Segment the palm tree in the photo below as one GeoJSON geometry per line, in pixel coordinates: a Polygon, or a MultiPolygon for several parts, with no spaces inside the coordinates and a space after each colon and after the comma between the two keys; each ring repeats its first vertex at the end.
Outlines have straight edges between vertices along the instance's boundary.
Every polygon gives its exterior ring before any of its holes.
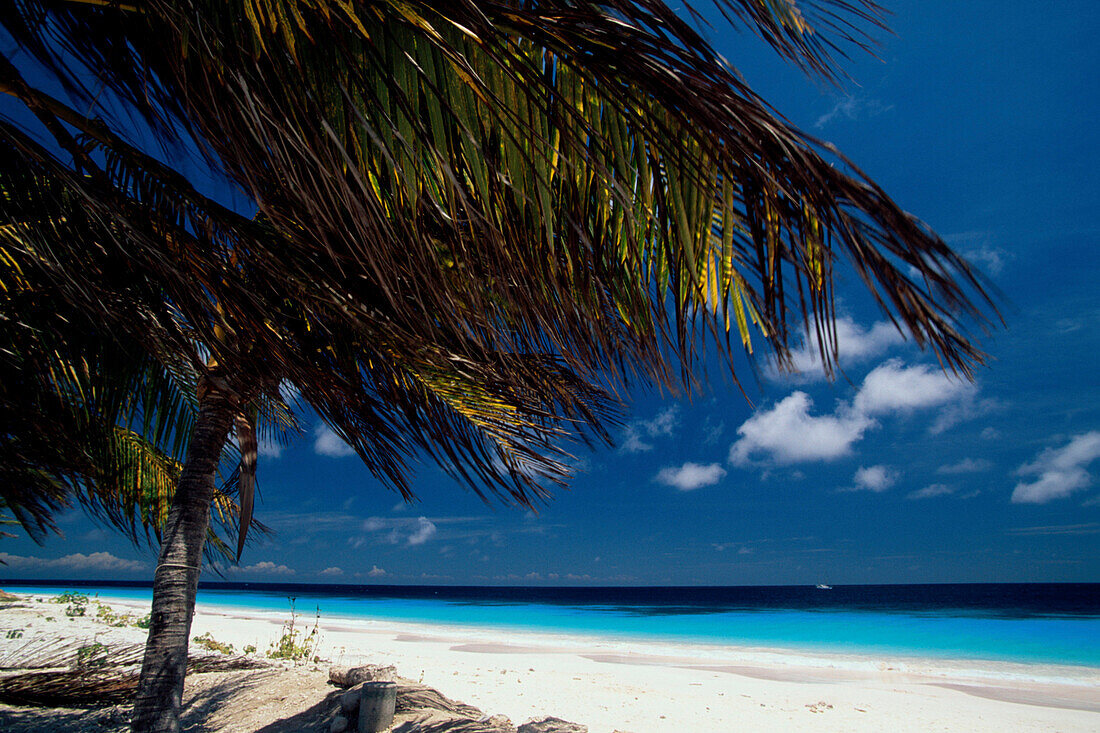
{"type": "MultiPolygon", "coordinates": [[[[39,225],[48,227],[54,240],[80,239],[79,203],[62,196],[40,196],[55,187],[51,181],[34,176],[33,168],[12,165],[7,157],[0,166],[0,207],[6,223],[0,231],[0,334],[0,433],[0,505],[11,511],[14,521],[36,540],[55,528],[53,514],[76,501],[135,540],[160,537],[194,420],[194,371],[182,362],[167,370],[136,343],[124,343],[125,334],[108,334],[86,313],[70,310],[34,262],[35,244],[25,235],[39,225]]],[[[223,470],[228,479],[216,493],[212,507],[221,524],[235,524],[240,509],[233,498],[241,473],[223,470]]],[[[205,549],[231,559],[234,555],[226,541],[211,530],[205,549]]],[[[289,414],[275,406],[265,406],[269,424],[290,426],[289,414]]],[[[227,450],[227,464],[234,465],[237,451],[227,450]]]]}
{"type": "MultiPolygon", "coordinates": [[[[897,326],[964,376],[983,358],[961,324],[984,325],[985,292],[967,263],[837,153],[792,128],[740,81],[692,26],[659,2],[340,2],[329,0],[151,0],[140,2],[18,0],[0,9],[4,29],[50,76],[50,84],[29,82],[9,58],[0,64],[0,90],[21,102],[35,123],[0,122],[12,166],[33,170],[80,203],[81,237],[60,241],[46,224],[27,226],[28,259],[53,284],[66,308],[89,315],[99,333],[122,332],[160,365],[186,362],[199,374],[197,416],[161,545],[150,633],[133,729],[177,731],[186,646],[217,467],[232,425],[245,406],[290,384],[384,481],[408,497],[410,461],[425,452],[475,491],[527,505],[546,496],[546,483],[566,480],[563,439],[605,439],[617,402],[609,396],[635,381],[691,389],[702,343],[713,343],[726,356],[760,338],[786,366],[791,338],[804,330],[819,343],[827,366],[835,354],[833,276],[838,267],[852,267],[897,326]],[[227,210],[117,131],[127,129],[118,107],[184,153],[193,148],[256,203],[255,217],[227,210]],[[71,102],[49,93],[59,85],[71,102]]],[[[833,76],[832,56],[881,21],[877,7],[869,1],[719,0],[719,9],[812,73],[833,76]]]]}

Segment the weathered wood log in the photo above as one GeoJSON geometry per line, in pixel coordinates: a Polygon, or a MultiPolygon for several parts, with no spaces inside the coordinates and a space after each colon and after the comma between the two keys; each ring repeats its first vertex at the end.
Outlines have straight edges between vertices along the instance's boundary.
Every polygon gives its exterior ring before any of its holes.
{"type": "Polygon", "coordinates": [[[329,668],[329,681],[338,686],[348,688],[363,682],[382,681],[396,681],[396,668],[391,665],[364,665],[352,668],[336,666],[329,668]]]}
{"type": "Polygon", "coordinates": [[[548,717],[537,721],[533,720],[523,724],[518,727],[518,733],[588,733],[587,726],[567,721],[554,717],[548,717]]]}

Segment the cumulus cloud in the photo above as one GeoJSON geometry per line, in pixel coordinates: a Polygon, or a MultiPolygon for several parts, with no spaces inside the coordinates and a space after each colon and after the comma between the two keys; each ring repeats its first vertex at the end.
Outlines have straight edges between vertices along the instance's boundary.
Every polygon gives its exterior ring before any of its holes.
{"type": "MultiPolygon", "coordinates": [[[[368,535],[360,535],[355,544],[357,548],[369,540],[375,543],[394,544],[421,545],[440,536],[440,527],[448,526],[447,540],[468,540],[471,544],[497,536],[486,528],[476,526],[464,528],[458,525],[475,525],[484,521],[484,517],[471,516],[437,517],[430,518],[426,517],[372,516],[362,522],[360,527],[368,535]]],[[[498,541],[494,539],[494,544],[502,544],[503,540],[498,541]]],[[[535,527],[534,531],[542,531],[535,527]]]]}
{"type": "Polygon", "coordinates": [[[854,484],[851,490],[856,491],[869,491],[877,493],[883,492],[893,486],[897,479],[897,473],[885,465],[875,465],[868,467],[861,466],[856,472],[853,479],[854,484]]]}
{"type": "Polygon", "coordinates": [[[814,403],[806,393],[797,390],[770,409],[757,412],[738,428],[739,439],[730,447],[729,460],[735,465],[749,465],[755,453],[765,453],[776,463],[790,463],[821,460],[831,460],[849,454],[852,446],[874,422],[864,415],[841,409],[834,415],[813,416],[809,413],[814,403]]]}
{"type": "MultiPolygon", "coordinates": [[[[954,380],[926,365],[904,366],[899,359],[891,359],[878,366],[866,376],[852,402],[839,402],[832,415],[811,415],[813,402],[805,392],[797,390],[770,409],[758,411],[738,428],[739,439],[730,446],[729,462],[734,465],[749,465],[756,454],[763,454],[764,459],[779,464],[836,459],[851,453],[853,445],[870,429],[878,426],[875,418],[948,405],[950,409],[973,404],[976,387],[970,383],[954,380]]],[[[933,427],[936,432],[946,426],[944,412],[933,427]]],[[[954,422],[962,418],[954,417],[947,421],[954,422]]],[[[976,408],[968,410],[976,415],[976,408]]]]}
{"type": "Polygon", "coordinates": [[[952,378],[925,365],[906,367],[897,359],[891,359],[880,365],[866,376],[854,402],[856,412],[869,416],[910,411],[943,405],[973,393],[975,388],[970,383],[952,378]]]}
{"type": "Polygon", "coordinates": [[[108,552],[101,551],[88,554],[76,553],[57,558],[42,558],[31,556],[21,556],[0,552],[0,561],[13,569],[55,569],[77,571],[110,571],[135,572],[145,569],[145,563],[119,558],[108,552]]]}
{"type": "Polygon", "coordinates": [[[907,497],[908,499],[917,500],[950,495],[956,492],[953,487],[943,484],[932,484],[921,489],[911,492],[907,497]]]}
{"type": "Polygon", "coordinates": [[[343,575],[343,571],[340,567],[332,566],[334,567],[329,567],[321,571],[319,575],[326,576],[338,576],[343,575]]]}
{"type": "Polygon", "coordinates": [[[290,575],[295,574],[294,570],[285,565],[276,563],[269,561],[262,561],[252,565],[236,567],[231,568],[232,572],[241,573],[259,574],[270,575],[290,575]]]}
{"type": "Polygon", "coordinates": [[[726,471],[718,462],[705,465],[688,462],[677,468],[671,467],[663,468],[656,477],[657,481],[676,488],[681,491],[691,491],[702,487],[716,484],[726,475],[726,471]]]}
{"type": "Polygon", "coordinates": [[[367,577],[381,577],[387,575],[387,571],[381,568],[376,565],[372,565],[371,570],[367,572],[367,577]]]}
{"type": "Polygon", "coordinates": [[[1065,497],[1092,484],[1092,477],[1085,468],[1100,456],[1100,431],[1091,431],[1073,437],[1068,444],[1058,449],[1049,448],[1040,453],[1033,462],[1020,466],[1016,474],[1025,477],[1032,476],[1037,477],[1030,482],[1022,481],[1015,486],[1012,496],[1012,503],[1033,503],[1040,504],[1065,497]]]}
{"type": "Polygon", "coordinates": [[[315,430],[315,435],[314,448],[315,452],[321,455],[338,458],[350,456],[354,454],[354,450],[335,433],[328,425],[320,423],[315,430]]]}
{"type": "Polygon", "coordinates": [[[956,463],[943,466],[937,469],[937,473],[944,474],[957,474],[978,473],[988,471],[993,465],[990,461],[983,459],[977,459],[966,458],[956,463]]]}
{"type": "Polygon", "coordinates": [[[636,453],[649,451],[653,449],[653,444],[646,441],[656,438],[672,436],[679,423],[679,406],[674,404],[658,413],[653,419],[634,421],[628,424],[624,433],[623,443],[620,449],[622,453],[636,453]]]}
{"type": "MultiPolygon", "coordinates": [[[[870,329],[865,329],[848,317],[837,318],[836,327],[837,364],[843,366],[878,356],[891,347],[904,341],[900,332],[889,322],[881,321],[872,325],[870,329]]],[[[773,365],[769,365],[765,374],[772,379],[785,379],[790,381],[807,382],[825,379],[825,374],[820,357],[817,338],[808,338],[802,347],[794,350],[791,355],[794,373],[782,373],[773,365]]]]}
{"type": "Polygon", "coordinates": [[[416,529],[407,537],[407,543],[412,546],[420,545],[425,543],[437,534],[437,528],[435,524],[424,517],[418,517],[416,529]]]}

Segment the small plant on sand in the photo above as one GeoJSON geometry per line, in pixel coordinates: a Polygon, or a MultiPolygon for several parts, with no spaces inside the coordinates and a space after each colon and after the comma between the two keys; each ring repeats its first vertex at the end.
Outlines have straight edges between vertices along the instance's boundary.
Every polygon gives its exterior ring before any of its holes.
{"type": "Polygon", "coordinates": [[[290,597],[291,614],[290,619],[284,623],[279,639],[272,643],[266,654],[267,658],[288,660],[295,662],[304,662],[314,657],[320,640],[319,631],[319,607],[318,607],[313,627],[303,635],[303,630],[297,627],[298,614],[295,612],[294,605],[295,598],[290,597]]]}
{"type": "Polygon", "coordinates": [[[6,639],[15,639],[22,638],[24,634],[24,629],[11,629],[6,632],[6,639]]]}
{"type": "Polygon", "coordinates": [[[45,619],[46,622],[56,622],[56,617],[52,616],[46,616],[45,619]]]}
{"type": "Polygon", "coordinates": [[[94,669],[106,666],[108,659],[108,649],[106,645],[98,642],[94,642],[91,644],[80,647],[77,651],[77,657],[76,664],[77,668],[83,670],[94,669]]]}
{"type": "Polygon", "coordinates": [[[129,625],[133,619],[133,615],[122,613],[116,614],[111,607],[97,601],[97,619],[112,627],[121,627],[129,625]]]}
{"type": "Polygon", "coordinates": [[[138,628],[145,629],[149,629],[151,625],[151,614],[146,614],[145,616],[138,618],[134,621],[132,625],[138,628]]]}
{"type": "Polygon", "coordinates": [[[65,608],[65,615],[71,617],[84,616],[87,608],[83,605],[75,604],[71,604],[65,608]]]}
{"type": "Polygon", "coordinates": [[[65,604],[86,605],[89,601],[88,595],[73,591],[69,591],[60,594],[50,599],[50,602],[58,604],[65,604]]]}
{"type": "Polygon", "coordinates": [[[256,646],[250,644],[243,647],[243,653],[247,655],[255,654],[257,650],[256,646]]]}
{"type": "Polygon", "coordinates": [[[235,649],[233,645],[218,641],[212,637],[209,631],[204,634],[193,638],[192,642],[210,651],[215,651],[225,655],[230,655],[235,654],[235,649]]]}

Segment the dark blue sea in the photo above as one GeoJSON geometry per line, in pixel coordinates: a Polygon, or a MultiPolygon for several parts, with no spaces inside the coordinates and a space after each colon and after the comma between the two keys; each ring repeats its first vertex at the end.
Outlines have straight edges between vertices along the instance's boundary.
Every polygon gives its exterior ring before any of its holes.
{"type": "MultiPolygon", "coordinates": [[[[1100,667],[1100,584],[958,584],[894,585],[722,587],[610,587],[588,588],[321,585],[208,582],[200,584],[199,603],[253,611],[287,612],[292,598],[297,610],[312,616],[317,608],[323,621],[344,618],[503,628],[540,632],[854,654],[915,656],[1100,667]]],[[[2,581],[12,591],[47,595],[77,588],[107,598],[150,599],[149,584],[98,582],[2,581]]]]}

